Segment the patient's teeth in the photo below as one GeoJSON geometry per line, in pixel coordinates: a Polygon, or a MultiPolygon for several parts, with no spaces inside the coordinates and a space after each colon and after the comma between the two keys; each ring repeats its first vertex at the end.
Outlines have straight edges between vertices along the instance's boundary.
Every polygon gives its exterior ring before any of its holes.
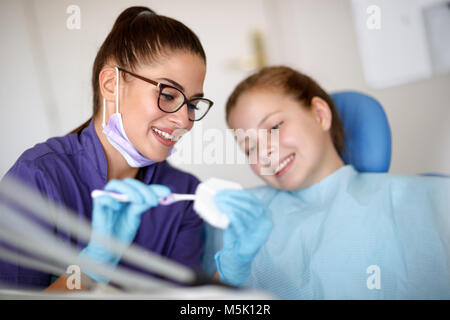
{"type": "Polygon", "coordinates": [[[294,156],[295,155],[292,155],[290,156],[285,160],[281,163],[275,171],[275,175],[276,174],[282,170],[289,162],[293,160],[294,156]]]}

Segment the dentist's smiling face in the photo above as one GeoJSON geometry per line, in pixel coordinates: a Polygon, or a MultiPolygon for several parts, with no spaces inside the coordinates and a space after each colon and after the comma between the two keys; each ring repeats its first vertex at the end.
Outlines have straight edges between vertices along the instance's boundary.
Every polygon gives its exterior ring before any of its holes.
{"type": "Polygon", "coordinates": [[[257,162],[251,165],[252,170],[271,186],[279,189],[294,190],[306,187],[318,182],[328,174],[324,170],[330,149],[333,148],[329,132],[331,121],[328,106],[322,99],[315,97],[310,108],[306,108],[292,97],[277,90],[269,89],[253,89],[242,94],[229,114],[228,123],[232,129],[254,130],[263,129],[270,131],[272,129],[279,129],[279,140],[277,146],[271,145],[268,141],[266,150],[258,150],[254,143],[244,143],[237,138],[238,142],[249,156],[253,152],[261,152],[257,162]],[[269,155],[270,150],[279,152],[279,160],[265,165],[263,157],[269,155]],[[263,173],[264,167],[274,173],[269,175],[263,173]]]}
{"type": "MultiPolygon", "coordinates": [[[[129,139],[139,152],[146,157],[157,162],[165,160],[176,141],[170,137],[190,130],[195,122],[188,120],[188,108],[186,104],[178,111],[174,113],[166,113],[158,108],[158,99],[159,89],[155,86],[125,73],[121,72],[119,111],[122,115],[124,128],[129,139]],[[122,80],[125,75],[126,82],[122,80]]],[[[133,71],[134,73],[149,79],[178,88],[183,92],[188,100],[194,97],[201,97],[203,93],[203,87],[206,71],[206,65],[200,56],[187,52],[173,52],[162,56],[152,65],[143,66],[133,71]]]]}

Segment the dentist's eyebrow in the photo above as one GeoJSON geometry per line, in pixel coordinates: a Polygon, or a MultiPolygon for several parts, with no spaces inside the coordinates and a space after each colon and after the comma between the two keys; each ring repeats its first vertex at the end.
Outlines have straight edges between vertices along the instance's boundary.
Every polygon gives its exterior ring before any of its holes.
{"type": "MultiPolygon", "coordinates": [[[[170,83],[171,84],[182,91],[183,93],[185,92],[185,88],[181,85],[175,81],[171,79],[167,78],[159,78],[155,80],[163,80],[170,83]]],[[[198,93],[194,95],[190,98],[200,98],[204,97],[204,94],[202,93],[198,93]]]]}
{"type": "Polygon", "coordinates": [[[275,111],[271,113],[270,113],[263,118],[258,124],[257,128],[259,128],[268,118],[277,113],[282,112],[280,111],[275,111]]]}
{"type": "Polygon", "coordinates": [[[184,87],[175,81],[168,78],[159,78],[155,80],[163,80],[168,82],[177,88],[184,92],[185,91],[184,87]]]}

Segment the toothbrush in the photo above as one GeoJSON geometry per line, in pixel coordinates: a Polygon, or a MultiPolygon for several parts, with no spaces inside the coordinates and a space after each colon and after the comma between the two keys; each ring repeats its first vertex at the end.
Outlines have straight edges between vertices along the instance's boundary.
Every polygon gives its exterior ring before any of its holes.
{"type": "MultiPolygon", "coordinates": [[[[159,204],[162,205],[169,205],[171,204],[180,201],[193,200],[197,199],[195,194],[181,194],[173,193],[168,196],[163,198],[159,198],[159,204]]],[[[120,202],[130,202],[127,195],[109,191],[101,190],[93,190],[91,194],[92,198],[95,198],[103,195],[107,195],[115,199],[120,202]]]]}
{"type": "MultiPolygon", "coordinates": [[[[166,206],[179,201],[194,200],[193,209],[199,216],[201,218],[214,227],[222,229],[226,229],[230,223],[228,216],[220,211],[216,206],[214,199],[215,194],[221,190],[227,189],[236,190],[244,189],[237,183],[216,178],[209,178],[204,182],[200,183],[196,189],[195,194],[181,194],[173,193],[165,197],[158,200],[159,205],[166,206]]],[[[130,202],[127,195],[112,191],[99,190],[95,190],[90,194],[94,198],[103,195],[108,195],[121,202],[130,202]]]]}

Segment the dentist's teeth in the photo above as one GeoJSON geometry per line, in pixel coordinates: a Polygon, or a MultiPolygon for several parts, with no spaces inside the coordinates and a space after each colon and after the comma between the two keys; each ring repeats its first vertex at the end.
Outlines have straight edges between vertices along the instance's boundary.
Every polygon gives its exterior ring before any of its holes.
{"type": "Polygon", "coordinates": [[[175,137],[171,135],[166,132],[160,130],[156,128],[152,128],[152,130],[156,132],[159,135],[164,138],[168,140],[176,141],[180,138],[179,137],[175,137]]]}
{"type": "Polygon", "coordinates": [[[290,156],[279,165],[275,171],[275,175],[276,174],[282,170],[288,163],[294,159],[294,155],[292,155],[290,156]]]}

